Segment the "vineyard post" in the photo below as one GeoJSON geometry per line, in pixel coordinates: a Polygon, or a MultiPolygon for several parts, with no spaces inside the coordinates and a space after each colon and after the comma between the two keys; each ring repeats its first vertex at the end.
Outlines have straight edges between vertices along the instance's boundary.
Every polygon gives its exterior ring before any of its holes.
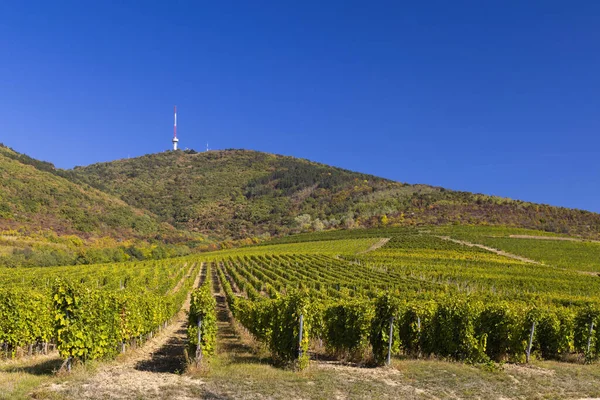
{"type": "Polygon", "coordinates": [[[199,366],[202,359],[202,344],[201,346],[202,334],[201,330],[202,324],[202,317],[198,317],[197,327],[198,329],[197,340],[196,357],[195,355],[196,360],[196,364],[197,368],[199,366]]]}
{"type": "Polygon", "coordinates": [[[532,325],[529,341],[526,353],[526,362],[529,363],[530,361],[530,357],[533,340],[535,329],[535,320],[532,325]]]}
{"type": "Polygon", "coordinates": [[[304,319],[303,314],[300,314],[299,327],[299,342],[298,359],[301,359],[302,355],[302,345],[303,333],[303,329],[304,319]]]}
{"type": "Polygon", "coordinates": [[[589,334],[588,338],[587,347],[587,354],[589,354],[591,346],[591,342],[594,325],[594,324],[593,320],[590,324],[589,334]]]}
{"type": "Polygon", "coordinates": [[[391,363],[391,356],[393,337],[393,331],[394,317],[390,317],[390,327],[389,334],[388,347],[388,351],[386,363],[389,366],[391,363]]]}
{"type": "MultiPolygon", "coordinates": [[[[72,355],[69,355],[66,361],[66,366],[67,370],[70,374],[71,371],[72,361],[72,355]]],[[[67,308],[66,313],[66,317],[68,321],[70,318],[69,312],[67,308]]],[[[70,323],[69,326],[70,328],[70,323]]]]}

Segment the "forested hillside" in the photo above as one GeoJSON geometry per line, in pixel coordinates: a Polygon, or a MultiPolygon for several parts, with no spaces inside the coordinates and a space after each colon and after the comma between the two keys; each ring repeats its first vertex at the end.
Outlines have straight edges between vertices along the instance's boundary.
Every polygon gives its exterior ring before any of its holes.
{"type": "Polygon", "coordinates": [[[117,198],[85,185],[78,185],[51,172],[51,164],[41,162],[37,165],[21,162],[21,160],[32,160],[5,147],[0,147],[0,228],[51,229],[60,234],[65,233],[87,236],[95,234],[117,237],[151,237],[174,229],[167,224],[159,222],[156,217],[147,211],[134,208],[117,198]]]}
{"type": "Polygon", "coordinates": [[[119,197],[130,205],[149,210],[175,226],[207,234],[215,234],[223,238],[240,238],[267,234],[278,235],[302,231],[384,225],[469,224],[508,225],[542,230],[597,237],[600,231],[600,215],[594,213],[531,203],[422,185],[410,185],[295,158],[245,150],[227,150],[199,153],[192,151],[165,152],[136,158],[96,164],[64,172],[75,181],[88,184],[119,197]]]}
{"type": "MultiPolygon", "coordinates": [[[[181,243],[191,240],[190,236],[176,229],[148,211],[135,208],[118,198],[84,184],[77,184],[61,176],[61,171],[55,170],[52,164],[36,160],[0,145],[0,265],[49,265],[96,262],[151,257],[150,252],[154,251],[154,256],[158,256],[157,247],[163,246],[161,251],[166,255],[165,245],[169,243],[181,243]],[[140,252],[144,247],[148,251],[145,257],[140,252]]],[[[180,253],[181,248],[173,253],[180,253]]]]}

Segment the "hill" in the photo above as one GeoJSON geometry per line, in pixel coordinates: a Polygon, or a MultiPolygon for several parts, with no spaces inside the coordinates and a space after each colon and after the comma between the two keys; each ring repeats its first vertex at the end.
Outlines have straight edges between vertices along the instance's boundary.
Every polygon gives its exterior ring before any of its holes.
{"type": "Polygon", "coordinates": [[[262,235],[281,235],[298,232],[336,228],[370,227],[384,225],[417,225],[464,224],[504,225],[593,237],[600,235],[600,215],[590,212],[538,204],[417,184],[406,184],[296,158],[246,150],[227,150],[199,153],[192,151],[171,151],[77,168],[63,173],[75,182],[84,183],[119,197],[132,206],[150,211],[174,226],[223,238],[239,238],[262,235]]]}
{"type": "Polygon", "coordinates": [[[118,198],[84,184],[77,184],[64,177],[60,170],[56,170],[52,164],[36,160],[0,145],[0,232],[0,264],[18,265],[27,264],[26,259],[35,265],[49,265],[108,260],[122,260],[126,254],[112,255],[107,259],[99,256],[86,259],[84,252],[90,258],[92,251],[83,247],[105,248],[145,243],[148,247],[151,242],[170,243],[183,242],[190,239],[189,235],[181,232],[148,211],[135,208],[118,198]]]}

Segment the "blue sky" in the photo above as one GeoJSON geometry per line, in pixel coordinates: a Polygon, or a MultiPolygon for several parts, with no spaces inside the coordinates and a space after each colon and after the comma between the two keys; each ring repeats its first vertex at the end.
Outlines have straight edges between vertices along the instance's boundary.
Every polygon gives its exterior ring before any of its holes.
{"type": "Polygon", "coordinates": [[[421,2],[335,1],[158,1],[56,1],[0,2],[0,142],[63,168],[162,151],[170,147],[173,104],[178,106],[180,146],[202,150],[208,140],[211,149],[244,148],[296,156],[410,183],[423,183],[600,212],[600,18],[600,1],[425,1],[421,2]]]}

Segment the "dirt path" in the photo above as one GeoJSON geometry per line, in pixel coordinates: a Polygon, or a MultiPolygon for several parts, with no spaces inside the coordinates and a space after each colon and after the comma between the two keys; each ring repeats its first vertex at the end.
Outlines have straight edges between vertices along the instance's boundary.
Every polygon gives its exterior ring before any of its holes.
{"type": "Polygon", "coordinates": [[[477,247],[491,252],[496,254],[518,260],[523,262],[535,264],[540,265],[544,265],[543,263],[533,260],[517,255],[500,250],[487,246],[479,244],[456,239],[446,236],[437,236],[438,238],[460,244],[465,245],[471,247],[477,247]]]}
{"type": "Polygon", "coordinates": [[[229,362],[248,361],[253,360],[258,361],[253,348],[249,345],[245,343],[235,326],[233,318],[227,304],[226,297],[222,289],[216,269],[213,269],[213,291],[217,304],[216,308],[217,314],[217,353],[222,357],[228,358],[229,362]]]}
{"type": "Polygon", "coordinates": [[[359,255],[374,251],[382,247],[389,242],[390,238],[382,238],[377,242],[370,246],[368,249],[357,253],[357,255],[359,255]]]}
{"type": "MultiPolygon", "coordinates": [[[[197,398],[193,394],[205,384],[201,380],[182,375],[186,366],[184,353],[186,338],[187,315],[184,310],[189,309],[190,299],[189,294],[183,307],[168,327],[146,343],[140,348],[129,351],[114,362],[103,366],[90,378],[82,382],[65,382],[59,385],[53,385],[47,388],[51,391],[58,392],[64,397],[76,399],[159,399],[168,398],[172,400],[197,398]]],[[[200,284],[201,275],[199,273],[194,282],[194,288],[200,284]]]]}

